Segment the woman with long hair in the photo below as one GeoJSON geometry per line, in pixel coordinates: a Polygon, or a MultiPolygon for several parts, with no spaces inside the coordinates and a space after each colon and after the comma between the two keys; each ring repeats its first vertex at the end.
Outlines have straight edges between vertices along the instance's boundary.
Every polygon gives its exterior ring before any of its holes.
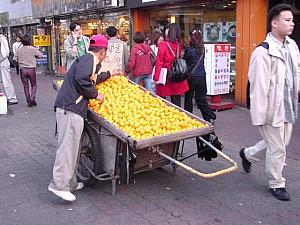
{"type": "Polygon", "coordinates": [[[216,118],[215,114],[210,108],[207,102],[206,96],[207,92],[206,79],[206,73],[204,65],[205,51],[203,42],[203,38],[201,30],[194,29],[190,34],[190,46],[186,49],[184,57],[186,61],[188,68],[189,79],[188,77],[189,90],[185,94],[185,100],[184,109],[192,113],[193,111],[193,101],[192,101],[194,94],[196,103],[200,110],[205,121],[213,122],[216,118]]]}
{"type": "MultiPolygon", "coordinates": [[[[153,79],[155,81],[159,81],[160,72],[162,68],[166,68],[169,71],[171,71],[172,64],[175,58],[173,54],[178,52],[180,57],[182,50],[182,46],[181,42],[182,32],[177,24],[170,24],[169,29],[166,35],[166,40],[161,42],[158,46],[158,51],[156,60],[155,65],[155,69],[153,79]]],[[[181,107],[181,95],[190,89],[189,88],[187,80],[185,80],[178,82],[171,82],[167,79],[166,84],[156,84],[156,92],[158,96],[164,97],[171,96],[171,102],[177,106],[181,107]]]]}

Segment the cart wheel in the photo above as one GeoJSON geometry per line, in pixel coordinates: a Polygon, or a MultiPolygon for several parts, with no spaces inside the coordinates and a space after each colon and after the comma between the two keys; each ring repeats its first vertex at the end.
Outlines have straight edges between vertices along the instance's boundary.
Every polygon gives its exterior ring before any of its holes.
{"type": "Polygon", "coordinates": [[[79,181],[84,183],[85,186],[91,186],[95,184],[97,180],[97,179],[93,177],[91,173],[86,167],[86,166],[96,175],[98,175],[101,171],[101,157],[100,144],[100,140],[97,134],[89,124],[85,123],[84,129],[82,134],[80,146],[80,152],[78,169],[77,173],[77,177],[79,181]]]}

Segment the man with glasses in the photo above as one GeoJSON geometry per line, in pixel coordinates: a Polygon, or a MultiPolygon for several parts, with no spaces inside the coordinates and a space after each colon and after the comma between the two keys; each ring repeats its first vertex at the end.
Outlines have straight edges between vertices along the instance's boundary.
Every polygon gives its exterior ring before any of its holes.
{"type": "Polygon", "coordinates": [[[87,53],[89,46],[89,38],[83,35],[82,34],[82,28],[80,24],[76,22],[72,22],[69,27],[71,32],[71,35],[65,40],[64,44],[64,48],[66,52],[67,69],[68,71],[76,58],[78,58],[86,53],[87,53]]]}

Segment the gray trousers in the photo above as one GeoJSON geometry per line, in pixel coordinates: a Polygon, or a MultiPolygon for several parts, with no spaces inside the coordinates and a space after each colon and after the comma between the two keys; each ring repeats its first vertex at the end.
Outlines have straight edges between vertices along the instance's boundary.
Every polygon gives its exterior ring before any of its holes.
{"type": "Polygon", "coordinates": [[[53,179],[49,186],[57,190],[64,191],[71,191],[75,190],[77,186],[76,171],[76,166],[78,158],[80,142],[84,126],[84,119],[79,115],[70,111],[59,108],[56,108],[56,114],[58,137],[58,146],[54,165],[53,170],[53,179]]]}
{"type": "Polygon", "coordinates": [[[2,80],[3,84],[7,99],[12,102],[16,102],[17,100],[13,84],[11,80],[10,68],[5,66],[1,66],[0,64],[0,71],[2,78],[2,80]]]}
{"type": "Polygon", "coordinates": [[[285,179],[282,175],[283,167],[285,166],[286,154],[286,146],[289,144],[292,132],[292,123],[285,123],[283,127],[274,127],[266,124],[266,125],[259,126],[259,130],[263,138],[264,139],[258,142],[253,146],[249,147],[245,149],[245,156],[251,163],[259,161],[263,159],[267,160],[266,161],[266,172],[269,179],[269,188],[281,188],[285,187],[285,179]]]}

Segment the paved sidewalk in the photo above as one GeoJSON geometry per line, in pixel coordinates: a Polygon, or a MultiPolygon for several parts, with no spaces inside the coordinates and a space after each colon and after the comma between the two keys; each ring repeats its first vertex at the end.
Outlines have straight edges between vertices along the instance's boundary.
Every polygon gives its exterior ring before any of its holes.
{"type": "MultiPolygon", "coordinates": [[[[55,117],[53,110],[53,104],[56,93],[52,88],[51,80],[58,78],[48,75],[38,75],[37,107],[28,108],[19,76],[12,72],[19,103],[18,105],[9,106],[9,112],[7,116],[0,116],[0,204],[0,225],[82,225],[132,224],[155,225],[253,225],[257,224],[270,225],[300,225],[300,168],[299,164],[300,152],[300,121],[297,121],[290,146],[288,147],[287,164],[284,174],[288,181],[287,186],[292,198],[291,202],[282,202],[273,198],[268,191],[263,162],[255,165],[251,174],[245,174],[241,168],[232,173],[209,180],[196,177],[178,167],[176,176],[172,176],[172,168],[168,166],[160,169],[138,174],[134,185],[118,185],[116,197],[111,195],[111,186],[109,182],[99,182],[95,187],[82,189],[76,193],[77,201],[73,203],[65,203],[46,190],[51,177],[56,148],[56,141],[54,137],[55,117]]],[[[261,137],[256,128],[251,126],[250,121],[249,111],[241,108],[218,112],[215,130],[225,147],[224,152],[240,163],[238,153],[241,147],[252,145],[261,137]]],[[[225,167],[229,165],[219,158],[210,162],[203,161],[195,157],[185,162],[193,167],[207,172],[225,167]]],[[[185,151],[195,151],[194,141],[190,140],[185,143],[185,151]]]]}

